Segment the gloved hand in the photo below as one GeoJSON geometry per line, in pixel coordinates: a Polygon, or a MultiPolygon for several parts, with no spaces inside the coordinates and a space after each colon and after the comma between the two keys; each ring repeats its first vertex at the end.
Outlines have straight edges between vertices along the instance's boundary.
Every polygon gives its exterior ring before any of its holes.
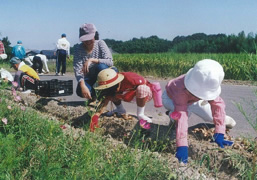
{"type": "Polygon", "coordinates": [[[96,126],[96,128],[99,128],[98,123],[99,116],[95,114],[95,115],[92,116],[90,126],[90,131],[93,132],[94,132],[96,126]]]}
{"type": "Polygon", "coordinates": [[[212,142],[216,142],[221,148],[224,148],[224,145],[230,146],[234,143],[231,141],[224,140],[224,134],[219,133],[215,133],[213,137],[213,138],[212,142]]]}
{"type": "Polygon", "coordinates": [[[186,146],[179,146],[181,147],[177,147],[176,152],[176,156],[179,161],[180,162],[187,163],[188,161],[188,147],[186,146]]]}

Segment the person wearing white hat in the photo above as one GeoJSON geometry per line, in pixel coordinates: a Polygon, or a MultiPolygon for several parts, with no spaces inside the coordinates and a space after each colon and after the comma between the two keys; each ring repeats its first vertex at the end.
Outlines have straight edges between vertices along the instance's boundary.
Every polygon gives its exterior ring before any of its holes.
{"type": "Polygon", "coordinates": [[[96,28],[94,24],[86,23],[81,25],[79,29],[79,40],[83,43],[77,44],[79,45],[74,46],[74,55],[73,66],[75,75],[78,82],[76,91],[77,95],[90,101],[95,101],[96,97],[95,91],[93,87],[97,80],[97,76],[100,71],[107,68],[113,66],[113,58],[111,53],[108,47],[104,41],[99,39],[99,35],[96,28]]]}
{"type": "Polygon", "coordinates": [[[205,60],[198,61],[193,68],[190,69],[187,73],[169,81],[162,96],[163,106],[170,112],[169,115],[172,121],[175,120],[176,126],[176,146],[177,144],[176,156],[180,162],[188,163],[188,144],[187,140],[188,122],[188,117],[193,113],[194,113],[206,121],[213,121],[215,125],[215,129],[214,140],[221,148],[224,148],[224,145],[231,145],[234,143],[226,140],[225,142],[224,137],[226,126],[231,129],[237,124],[232,117],[226,115],[225,108],[225,103],[220,96],[221,90],[221,84],[223,80],[224,76],[224,72],[222,67],[217,61],[209,59],[203,59],[205,60]]]}
{"type": "Polygon", "coordinates": [[[107,116],[110,116],[116,113],[120,115],[127,113],[123,106],[121,101],[131,102],[135,97],[137,106],[137,114],[138,120],[143,120],[149,122],[147,123],[152,123],[152,119],[148,117],[144,114],[145,106],[146,102],[151,101],[152,97],[151,83],[147,81],[144,77],[132,72],[122,72],[118,73],[112,69],[108,68],[101,71],[98,75],[98,86],[94,88],[97,90],[101,90],[100,98],[105,97],[102,102],[100,110],[93,116],[92,120],[95,120],[97,126],[97,121],[99,117],[103,112],[109,101],[113,102],[117,108],[107,113],[107,116]]]}

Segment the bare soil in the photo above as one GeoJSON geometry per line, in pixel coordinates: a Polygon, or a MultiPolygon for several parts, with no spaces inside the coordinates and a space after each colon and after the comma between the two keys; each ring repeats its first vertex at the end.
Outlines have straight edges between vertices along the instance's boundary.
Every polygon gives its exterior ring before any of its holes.
{"type": "MultiPolygon", "coordinates": [[[[234,141],[234,145],[223,149],[218,148],[217,144],[210,142],[214,132],[214,126],[211,124],[200,124],[189,128],[189,162],[187,165],[179,164],[174,155],[175,153],[175,129],[172,123],[168,126],[152,124],[150,130],[145,130],[141,129],[136,118],[130,114],[125,117],[120,117],[114,116],[110,117],[104,116],[100,116],[100,128],[94,133],[99,133],[103,136],[108,137],[112,143],[122,143],[126,146],[131,146],[136,136],[142,139],[143,143],[149,143],[149,146],[152,147],[153,152],[158,154],[161,159],[167,160],[171,169],[177,171],[180,175],[176,178],[181,179],[185,178],[192,179],[240,179],[239,172],[235,164],[238,163],[231,160],[238,155],[246,158],[250,163],[252,160],[252,150],[249,148],[250,144],[244,139],[232,139],[229,134],[229,129],[226,133],[226,139],[234,141]]],[[[44,98],[31,94],[20,94],[25,105],[33,108],[46,115],[51,119],[56,119],[63,124],[62,128],[65,133],[69,133],[71,128],[75,133],[73,138],[79,138],[79,136],[83,135],[83,127],[88,126],[90,122],[90,113],[94,111],[94,107],[76,103],[70,104],[65,103],[62,99],[44,98]]]]}

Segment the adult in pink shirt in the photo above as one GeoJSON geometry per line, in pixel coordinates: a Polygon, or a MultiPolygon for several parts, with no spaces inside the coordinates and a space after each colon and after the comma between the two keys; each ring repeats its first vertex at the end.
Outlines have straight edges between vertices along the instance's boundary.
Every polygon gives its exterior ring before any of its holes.
{"type": "Polygon", "coordinates": [[[166,109],[170,111],[169,115],[172,119],[176,121],[176,146],[177,144],[176,156],[178,160],[187,163],[188,161],[188,143],[187,139],[188,127],[188,118],[192,112],[199,116],[206,121],[213,121],[215,125],[215,129],[214,140],[220,147],[224,148],[224,145],[232,145],[232,142],[224,140],[224,137],[226,126],[230,128],[234,127],[236,123],[232,117],[226,115],[225,108],[225,104],[222,98],[219,96],[221,92],[221,83],[224,77],[224,72],[222,66],[216,61],[209,59],[203,59],[205,60],[198,61],[193,68],[190,69],[187,73],[169,81],[162,96],[163,104],[166,109]]]}

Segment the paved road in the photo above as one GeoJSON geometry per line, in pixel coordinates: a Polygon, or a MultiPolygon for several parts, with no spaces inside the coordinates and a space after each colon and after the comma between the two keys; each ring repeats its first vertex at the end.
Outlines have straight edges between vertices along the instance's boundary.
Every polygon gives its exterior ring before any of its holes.
{"type": "MultiPolygon", "coordinates": [[[[222,91],[221,96],[224,100],[226,104],[226,113],[232,117],[236,120],[237,124],[230,132],[231,136],[237,137],[242,135],[256,137],[257,133],[248,122],[241,112],[240,112],[235,104],[240,103],[244,109],[247,114],[251,114],[251,119],[256,121],[257,113],[255,109],[254,111],[251,103],[256,103],[257,98],[254,94],[254,91],[257,90],[257,87],[252,86],[240,85],[228,85],[224,84],[222,87],[222,91]]],[[[59,79],[60,80],[73,80],[73,87],[74,91],[72,96],[67,96],[63,97],[65,102],[71,102],[75,104],[83,104],[86,99],[81,98],[76,95],[75,91],[77,83],[73,74],[71,74],[64,76],[46,75],[40,76],[41,80],[59,79]]],[[[169,124],[169,118],[165,115],[166,109],[163,107],[159,108],[155,108],[151,100],[146,106],[146,110],[145,114],[152,117],[154,123],[158,124],[167,125],[169,124]]],[[[193,114],[189,119],[189,126],[193,126],[205,122],[201,118],[193,114]]],[[[129,114],[136,115],[136,103],[124,103],[124,106],[129,114]]],[[[163,90],[168,80],[159,80],[163,90]]],[[[110,104],[108,108],[111,108],[110,104]]]]}

